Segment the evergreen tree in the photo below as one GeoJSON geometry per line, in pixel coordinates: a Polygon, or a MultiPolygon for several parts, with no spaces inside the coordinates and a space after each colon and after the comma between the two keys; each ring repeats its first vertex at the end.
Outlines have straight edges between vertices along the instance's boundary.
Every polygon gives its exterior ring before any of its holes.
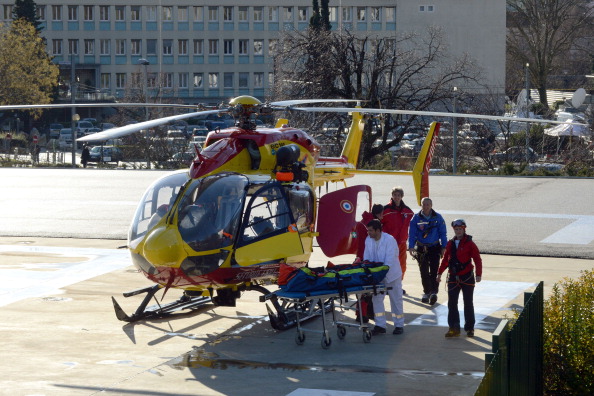
{"type": "Polygon", "coordinates": [[[37,13],[37,4],[32,0],[15,0],[15,4],[13,8],[13,20],[23,19],[32,24],[38,33],[41,33],[42,28],[37,13]]]}
{"type": "Polygon", "coordinates": [[[311,18],[310,19],[310,28],[314,29],[315,30],[319,30],[321,27],[321,19],[319,7],[318,2],[317,0],[313,0],[313,6],[312,4],[313,10],[313,14],[311,18]]]}

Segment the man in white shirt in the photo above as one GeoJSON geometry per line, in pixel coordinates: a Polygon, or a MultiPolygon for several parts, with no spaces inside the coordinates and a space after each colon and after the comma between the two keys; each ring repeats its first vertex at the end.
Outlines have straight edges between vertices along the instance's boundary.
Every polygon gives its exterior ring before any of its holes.
{"type": "MultiPolygon", "coordinates": [[[[367,224],[368,237],[365,242],[364,260],[372,262],[381,262],[385,265],[389,266],[389,270],[382,282],[388,290],[386,292],[389,297],[392,311],[391,313],[395,328],[392,334],[402,334],[404,330],[404,319],[402,293],[402,271],[399,262],[399,251],[397,242],[391,235],[382,232],[382,226],[381,221],[374,219],[367,224]]],[[[386,333],[386,314],[384,304],[384,294],[376,294],[372,299],[376,324],[372,332],[373,336],[386,333]]]]}

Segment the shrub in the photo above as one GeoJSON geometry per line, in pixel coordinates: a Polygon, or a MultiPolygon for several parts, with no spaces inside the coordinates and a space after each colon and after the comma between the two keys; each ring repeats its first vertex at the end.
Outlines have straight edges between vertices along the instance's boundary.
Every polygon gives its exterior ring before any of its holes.
{"type": "Polygon", "coordinates": [[[544,387],[546,395],[583,395],[594,394],[594,271],[584,271],[579,279],[575,280],[566,278],[559,283],[554,285],[551,297],[545,302],[544,311],[544,387]]]}

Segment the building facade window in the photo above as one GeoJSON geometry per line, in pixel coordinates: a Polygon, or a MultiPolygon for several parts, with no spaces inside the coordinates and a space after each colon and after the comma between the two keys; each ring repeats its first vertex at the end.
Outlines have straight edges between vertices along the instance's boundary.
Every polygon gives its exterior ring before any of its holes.
{"type": "Polygon", "coordinates": [[[212,89],[218,88],[218,73],[209,73],[209,88],[212,89]]]}
{"type": "Polygon", "coordinates": [[[246,6],[239,6],[238,13],[238,21],[241,22],[247,22],[248,20],[248,7],[246,6]]]}
{"type": "Polygon", "coordinates": [[[342,21],[345,22],[351,22],[352,20],[352,8],[350,7],[343,7],[342,10],[342,21]]]}
{"type": "Polygon", "coordinates": [[[126,40],[124,39],[116,39],[115,41],[116,51],[116,55],[126,55],[126,40]]]}
{"type": "Polygon", "coordinates": [[[218,55],[218,39],[210,39],[209,42],[209,55],[218,55]]]}
{"type": "Polygon", "coordinates": [[[218,7],[216,6],[209,6],[208,9],[208,21],[211,22],[217,22],[218,20],[218,7]]]}
{"type": "Polygon", "coordinates": [[[356,10],[357,14],[356,14],[358,23],[359,22],[363,22],[366,21],[366,7],[357,7],[356,10]]]}
{"type": "Polygon", "coordinates": [[[94,6],[90,5],[85,5],[83,10],[84,16],[83,14],[84,21],[93,21],[94,19],[94,6]]]}
{"type": "Polygon", "coordinates": [[[178,6],[177,11],[178,9],[178,21],[183,22],[187,22],[188,20],[188,7],[186,6],[178,6]]]}
{"type": "Polygon", "coordinates": [[[164,39],[163,42],[163,50],[162,54],[165,55],[171,55],[173,54],[172,45],[172,41],[174,40],[168,39],[164,39]]]}
{"type": "Polygon", "coordinates": [[[100,21],[109,21],[109,6],[99,6],[100,17],[100,21]]]}
{"type": "Polygon", "coordinates": [[[370,13],[369,11],[370,20],[373,22],[381,22],[381,8],[379,7],[370,7],[370,13]]]}
{"type": "Polygon", "coordinates": [[[194,6],[193,9],[194,22],[201,22],[204,20],[203,11],[203,7],[201,6],[194,6]]]}
{"type": "Polygon", "coordinates": [[[94,48],[95,40],[93,39],[85,39],[84,42],[84,54],[87,55],[94,55],[94,48]]]}
{"type": "Polygon", "coordinates": [[[196,55],[203,55],[203,40],[201,39],[194,39],[193,42],[193,54],[196,55]]]}
{"type": "Polygon", "coordinates": [[[224,55],[233,55],[233,41],[235,40],[224,40],[224,55]]]}
{"type": "Polygon", "coordinates": [[[391,22],[391,23],[395,22],[395,7],[387,7],[385,8],[386,22],[391,22]]]}
{"type": "Polygon", "coordinates": [[[188,87],[188,73],[179,73],[178,76],[178,87],[183,89],[187,89],[188,87]]]}
{"type": "Polygon", "coordinates": [[[162,6],[162,12],[161,16],[163,21],[172,21],[173,19],[173,7],[171,6],[162,6]]]}
{"type": "Polygon", "coordinates": [[[292,22],[293,20],[293,7],[283,7],[283,21],[288,22],[292,22]]]}
{"type": "Polygon", "coordinates": [[[154,22],[157,20],[157,7],[155,6],[146,6],[147,17],[147,21],[154,22]]]}
{"type": "Polygon", "coordinates": [[[234,7],[232,6],[227,6],[223,7],[223,18],[224,22],[233,22],[233,13],[234,7]]]}
{"type": "Polygon", "coordinates": [[[147,55],[156,55],[157,47],[157,40],[155,39],[147,39],[147,52],[146,50],[147,55]]]}
{"type": "Polygon", "coordinates": [[[180,39],[179,41],[178,39],[178,55],[182,55],[183,56],[188,55],[188,40],[184,39],[180,39]]]}
{"type": "Polygon", "coordinates": [[[274,6],[272,7],[268,7],[268,21],[271,22],[278,22],[278,7],[274,6]]]}
{"type": "Polygon", "coordinates": [[[136,22],[141,21],[141,7],[139,6],[131,6],[130,15],[130,20],[136,22]]]}
{"type": "Polygon", "coordinates": [[[119,22],[125,21],[125,6],[115,6],[115,20],[119,22]]]}
{"type": "MultiPolygon", "coordinates": [[[[62,19],[62,6],[60,5],[52,5],[52,20],[55,21],[61,21],[62,19]]],[[[12,12],[12,8],[11,6],[11,10],[12,12]]]]}
{"type": "Polygon", "coordinates": [[[39,20],[41,21],[45,21],[46,19],[46,6],[44,5],[37,5],[36,14],[39,20]]]}
{"type": "Polygon", "coordinates": [[[254,55],[263,55],[263,40],[254,40],[253,45],[254,43],[254,55]]]}
{"type": "Polygon", "coordinates": [[[307,7],[298,7],[298,21],[301,22],[305,22],[308,20],[307,17],[307,7]]]}
{"type": "Polygon", "coordinates": [[[239,42],[239,47],[238,51],[239,55],[247,55],[249,54],[248,49],[249,40],[245,39],[240,39],[239,42]]]}
{"type": "Polygon", "coordinates": [[[53,55],[61,55],[62,53],[62,40],[60,39],[53,39],[52,42],[52,51],[53,55]]]}
{"type": "Polygon", "coordinates": [[[137,56],[141,55],[142,41],[141,39],[132,39],[131,42],[131,55],[133,55],[137,56]]]}
{"type": "Polygon", "coordinates": [[[71,21],[78,21],[78,6],[76,5],[69,5],[68,8],[68,20],[71,21]]]}
{"type": "Polygon", "coordinates": [[[100,55],[110,55],[110,43],[111,43],[109,39],[101,39],[100,42],[100,55]]]}
{"type": "Polygon", "coordinates": [[[203,88],[203,73],[194,73],[193,76],[193,87],[196,88],[203,88]]]}
{"type": "Polygon", "coordinates": [[[263,7],[259,6],[253,8],[253,21],[256,22],[263,22],[263,16],[264,10],[263,12],[263,7]]]}
{"type": "Polygon", "coordinates": [[[233,88],[233,79],[234,73],[229,72],[225,72],[227,73],[224,73],[224,88],[233,88]]]}
{"type": "Polygon", "coordinates": [[[69,54],[72,55],[78,55],[78,40],[76,39],[70,39],[68,40],[69,54]]]}
{"type": "Polygon", "coordinates": [[[238,84],[239,88],[248,88],[249,86],[249,73],[245,72],[240,72],[239,75],[239,80],[238,84]]]}
{"type": "Polygon", "coordinates": [[[162,76],[162,84],[163,88],[169,89],[173,88],[173,73],[163,73],[162,76]]]}
{"type": "Polygon", "coordinates": [[[101,73],[100,78],[100,88],[105,90],[109,90],[111,87],[111,75],[108,73],[101,73]]]}
{"type": "Polygon", "coordinates": [[[269,39],[268,51],[268,55],[271,56],[275,54],[278,40],[276,39],[269,39]]]}
{"type": "Polygon", "coordinates": [[[337,22],[338,20],[338,7],[329,7],[329,21],[332,22],[337,22]]]}
{"type": "Polygon", "coordinates": [[[116,73],[116,88],[118,89],[122,89],[126,88],[126,73],[116,73]]]}
{"type": "Polygon", "coordinates": [[[254,88],[263,88],[263,81],[264,73],[260,72],[256,72],[255,74],[254,72],[254,88]]]}

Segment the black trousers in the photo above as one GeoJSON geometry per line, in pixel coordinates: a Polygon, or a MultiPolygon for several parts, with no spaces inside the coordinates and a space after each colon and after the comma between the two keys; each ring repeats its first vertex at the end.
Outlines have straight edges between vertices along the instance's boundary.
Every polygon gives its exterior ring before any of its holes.
{"type": "Polygon", "coordinates": [[[437,294],[439,285],[436,280],[440,260],[441,248],[441,244],[428,247],[426,246],[417,246],[416,249],[418,253],[418,262],[424,294],[437,294]]]}
{"type": "Polygon", "coordinates": [[[473,302],[473,294],[475,286],[475,281],[474,272],[469,273],[458,277],[450,275],[448,277],[448,324],[451,329],[460,329],[460,317],[458,307],[458,303],[460,291],[462,291],[464,308],[464,316],[465,322],[464,329],[465,331],[474,330],[475,320],[475,316],[473,302]]]}

